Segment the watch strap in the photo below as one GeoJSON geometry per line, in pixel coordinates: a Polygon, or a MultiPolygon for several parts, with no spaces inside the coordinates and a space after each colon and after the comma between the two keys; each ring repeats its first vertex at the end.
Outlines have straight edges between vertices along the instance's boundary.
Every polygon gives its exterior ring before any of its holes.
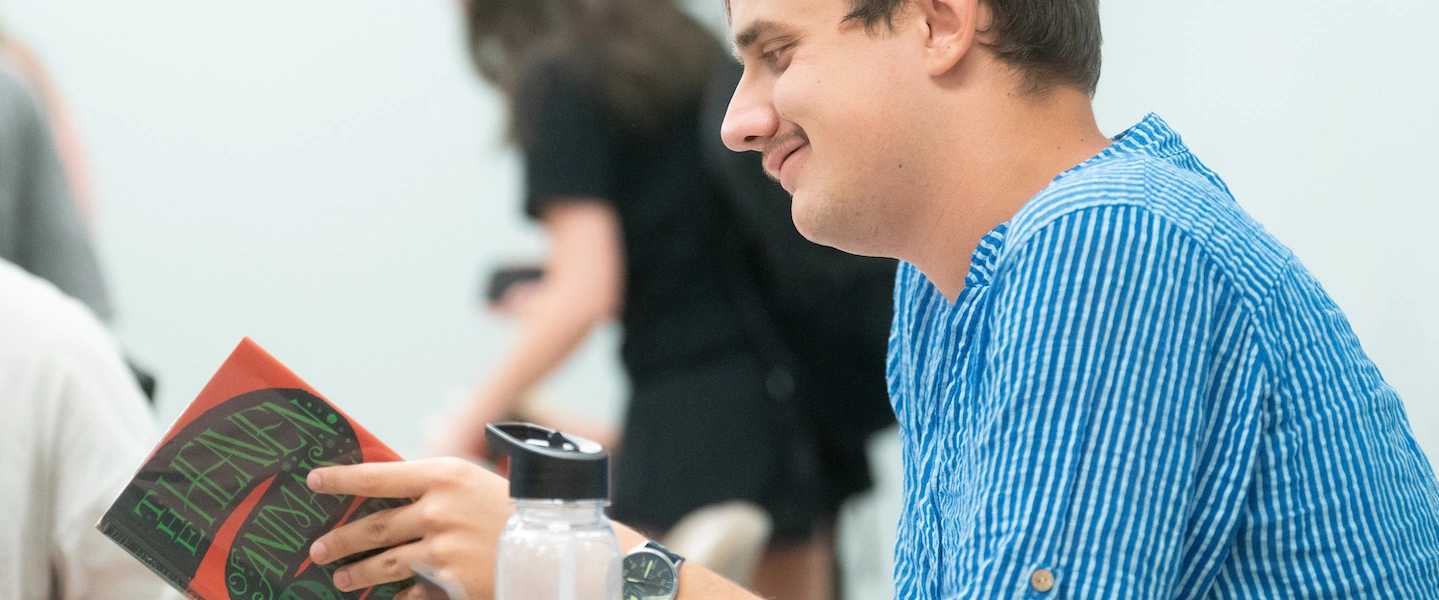
{"type": "Polygon", "coordinates": [[[641,550],[652,550],[668,558],[673,565],[678,569],[685,560],[682,556],[678,555],[659,543],[652,540],[648,540],[630,552],[641,550]]]}

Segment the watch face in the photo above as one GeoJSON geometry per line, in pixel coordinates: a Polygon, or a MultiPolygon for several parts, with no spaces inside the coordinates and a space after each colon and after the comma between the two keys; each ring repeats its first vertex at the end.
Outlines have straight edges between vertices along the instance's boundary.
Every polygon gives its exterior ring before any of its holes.
{"type": "Polygon", "coordinates": [[[623,560],[624,593],[623,600],[669,600],[675,596],[677,575],[673,566],[665,557],[653,551],[647,550],[640,550],[625,556],[623,560]]]}

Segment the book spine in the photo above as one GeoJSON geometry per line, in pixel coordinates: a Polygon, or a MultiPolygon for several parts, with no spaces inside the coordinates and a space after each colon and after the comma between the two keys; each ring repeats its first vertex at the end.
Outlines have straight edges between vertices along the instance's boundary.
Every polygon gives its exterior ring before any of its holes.
{"type": "Polygon", "coordinates": [[[125,528],[111,521],[107,520],[101,523],[101,533],[114,541],[127,552],[176,589],[181,591],[192,600],[210,600],[192,593],[188,588],[193,576],[185,574],[165,560],[162,555],[142,541],[143,537],[134,535],[125,528]]]}

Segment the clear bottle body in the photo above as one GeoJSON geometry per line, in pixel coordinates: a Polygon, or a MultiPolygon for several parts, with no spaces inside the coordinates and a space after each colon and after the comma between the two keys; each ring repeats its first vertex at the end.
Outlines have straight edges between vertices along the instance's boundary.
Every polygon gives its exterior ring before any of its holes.
{"type": "Polygon", "coordinates": [[[607,503],[598,501],[565,502],[541,500],[515,500],[516,512],[510,519],[499,541],[496,578],[496,600],[618,600],[621,596],[621,555],[617,535],[603,511],[607,503]]]}

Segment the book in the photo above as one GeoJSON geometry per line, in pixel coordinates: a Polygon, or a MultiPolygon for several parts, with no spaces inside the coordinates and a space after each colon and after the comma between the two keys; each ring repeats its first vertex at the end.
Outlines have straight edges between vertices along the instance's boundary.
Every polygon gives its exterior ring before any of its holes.
{"type": "Polygon", "coordinates": [[[173,586],[196,600],[388,600],[414,582],[410,580],[342,593],[331,582],[336,568],[380,551],[350,557],[341,563],[318,565],[309,560],[310,545],[325,532],[378,511],[408,504],[409,500],[381,499],[312,493],[305,481],[310,470],[324,466],[403,460],[397,454],[247,337],[239,344],[192,403],[181,414],[99,522],[96,527],[173,586]]]}

